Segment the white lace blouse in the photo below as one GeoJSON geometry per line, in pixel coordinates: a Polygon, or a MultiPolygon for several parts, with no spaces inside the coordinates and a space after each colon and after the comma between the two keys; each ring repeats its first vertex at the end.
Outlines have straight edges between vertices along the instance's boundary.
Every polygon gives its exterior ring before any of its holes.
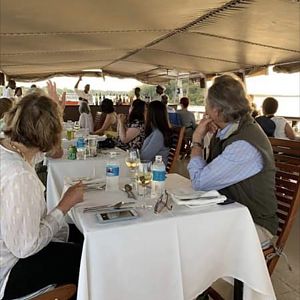
{"type": "Polygon", "coordinates": [[[59,209],[55,209],[47,214],[46,204],[44,197],[44,187],[37,176],[34,167],[22,159],[20,155],[7,149],[0,145],[0,299],[3,298],[5,287],[10,271],[20,258],[24,258],[33,255],[43,248],[54,238],[62,241],[66,241],[68,237],[68,228],[63,214],[59,209]]]}

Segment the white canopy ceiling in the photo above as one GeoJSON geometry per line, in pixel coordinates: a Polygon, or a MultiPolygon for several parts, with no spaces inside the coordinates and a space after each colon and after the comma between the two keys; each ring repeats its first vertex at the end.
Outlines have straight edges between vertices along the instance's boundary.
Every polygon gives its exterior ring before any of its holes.
{"type": "Polygon", "coordinates": [[[173,78],[182,73],[209,74],[289,62],[300,61],[300,0],[237,0],[231,1],[209,0],[153,0],[149,1],[133,0],[62,0],[43,1],[39,0],[0,0],[0,48],[1,70],[11,77],[28,79],[45,77],[50,74],[65,73],[77,74],[86,69],[102,69],[104,74],[134,77],[147,82],[158,82],[173,78]]]}

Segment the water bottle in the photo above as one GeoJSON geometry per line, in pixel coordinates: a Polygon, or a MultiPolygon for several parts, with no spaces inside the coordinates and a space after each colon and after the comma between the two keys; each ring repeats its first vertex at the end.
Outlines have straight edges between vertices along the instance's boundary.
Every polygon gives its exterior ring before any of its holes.
{"type": "Polygon", "coordinates": [[[84,138],[81,136],[82,137],[78,137],[76,146],[77,150],[77,159],[80,160],[86,159],[86,146],[84,138]]]}
{"type": "Polygon", "coordinates": [[[118,191],[119,189],[119,179],[120,167],[119,162],[116,156],[116,152],[111,152],[110,154],[110,158],[107,163],[106,166],[106,191],[118,191]]]}
{"type": "Polygon", "coordinates": [[[166,169],[165,165],[162,160],[162,156],[158,155],[159,156],[155,156],[155,161],[152,166],[152,174],[151,193],[151,198],[157,198],[161,196],[164,192],[166,175],[166,169]]]}

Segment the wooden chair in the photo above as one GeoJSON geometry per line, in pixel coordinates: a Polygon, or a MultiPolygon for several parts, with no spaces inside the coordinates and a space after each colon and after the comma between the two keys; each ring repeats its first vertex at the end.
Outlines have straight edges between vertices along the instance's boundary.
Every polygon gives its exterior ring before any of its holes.
{"type": "MultiPolygon", "coordinates": [[[[288,140],[269,138],[271,144],[273,149],[275,163],[276,167],[275,184],[275,191],[278,204],[277,214],[279,219],[279,227],[277,233],[277,239],[275,244],[266,249],[263,250],[270,275],[272,274],[280,256],[282,255],[284,247],[290,232],[300,206],[300,142],[288,140]]],[[[211,298],[218,300],[223,300],[222,296],[211,287],[207,291],[211,298]]],[[[236,284],[240,285],[241,281],[236,284]]]]}
{"type": "Polygon", "coordinates": [[[184,137],[185,127],[173,127],[172,130],[172,144],[169,151],[168,162],[166,168],[167,173],[173,173],[174,171],[175,166],[176,162],[179,158],[182,142],[184,137]]]}
{"type": "Polygon", "coordinates": [[[105,120],[106,114],[102,114],[101,112],[97,112],[95,116],[94,123],[94,131],[95,131],[101,128],[105,120]]]}
{"type": "Polygon", "coordinates": [[[181,155],[180,159],[183,160],[181,159],[186,159],[190,158],[191,153],[192,137],[186,137],[186,135],[183,139],[183,140],[180,152],[180,157],[181,155]]]}
{"type": "Polygon", "coordinates": [[[279,220],[279,227],[277,233],[278,238],[275,245],[263,251],[267,262],[269,273],[272,274],[280,256],[281,255],[300,206],[300,142],[288,140],[269,138],[273,149],[274,157],[277,170],[275,178],[275,183],[276,195],[278,203],[278,208],[277,213],[279,220]]]}
{"type": "Polygon", "coordinates": [[[76,285],[72,284],[67,284],[52,289],[45,292],[41,292],[45,289],[42,289],[40,294],[34,297],[32,294],[21,298],[15,299],[16,300],[64,300],[68,300],[75,295],[76,291],[76,285]]]}

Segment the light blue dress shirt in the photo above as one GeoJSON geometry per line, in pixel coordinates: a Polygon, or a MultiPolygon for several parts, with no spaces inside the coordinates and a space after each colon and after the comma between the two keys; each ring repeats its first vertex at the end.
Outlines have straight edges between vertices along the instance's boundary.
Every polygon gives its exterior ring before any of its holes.
{"type": "MultiPolygon", "coordinates": [[[[209,163],[208,163],[200,156],[193,157],[187,167],[190,175],[193,189],[206,191],[211,190],[218,190],[232,185],[253,176],[261,171],[263,167],[263,159],[261,153],[253,146],[245,140],[240,140],[234,142],[225,148],[222,153],[209,163]]],[[[236,123],[230,123],[216,134],[221,140],[228,137],[228,133],[236,123]]]]}

